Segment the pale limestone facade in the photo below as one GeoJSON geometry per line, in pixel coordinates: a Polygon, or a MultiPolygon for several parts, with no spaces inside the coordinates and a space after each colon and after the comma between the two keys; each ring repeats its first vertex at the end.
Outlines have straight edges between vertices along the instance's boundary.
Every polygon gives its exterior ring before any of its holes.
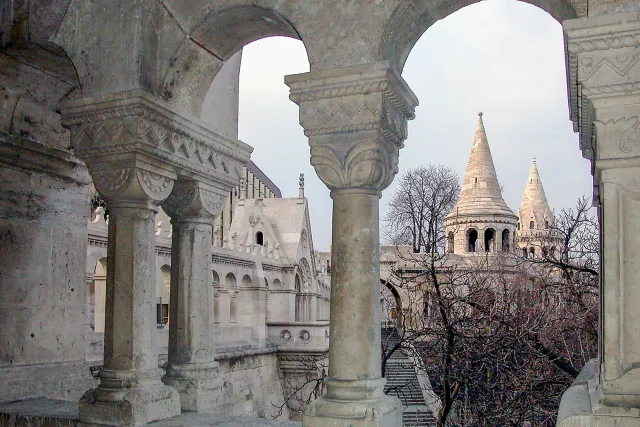
{"type": "MultiPolygon", "coordinates": [[[[0,6],[1,79],[0,146],[1,289],[0,380],[3,401],[39,393],[47,397],[72,398],[69,389],[94,387],[86,374],[86,215],[88,174],[110,209],[106,287],[104,364],[99,384],[80,401],[79,419],[88,424],[141,425],[191,409],[175,387],[162,383],[165,372],[157,366],[156,336],[155,215],[162,205],[174,219],[170,287],[183,285],[182,297],[194,304],[176,306],[170,316],[195,321],[170,332],[169,365],[174,383],[193,380],[194,390],[215,389],[220,368],[215,362],[212,276],[213,220],[223,211],[226,195],[239,181],[251,148],[229,135],[217,131],[203,114],[209,88],[222,68],[245,44],[263,37],[282,35],[304,40],[312,72],[287,78],[292,100],[300,106],[300,120],[311,146],[311,163],[332,192],[333,216],[330,368],[326,394],[309,406],[302,423],[309,426],[397,426],[400,422],[398,402],[383,395],[380,373],[380,338],[378,198],[396,174],[400,151],[417,101],[400,74],[413,45],[430,25],[471,2],[431,0],[377,0],[373,2],[239,0],[138,2],[65,0],[53,2],[3,2],[0,6]],[[171,348],[172,342],[186,345],[176,354],[171,348]]],[[[635,307],[638,303],[638,207],[640,79],[637,50],[640,43],[639,5],[632,0],[531,0],[564,25],[571,119],[580,135],[583,155],[591,160],[602,238],[601,352],[594,366],[565,394],[558,425],[636,426],[638,419],[640,335],[635,307]]]]}

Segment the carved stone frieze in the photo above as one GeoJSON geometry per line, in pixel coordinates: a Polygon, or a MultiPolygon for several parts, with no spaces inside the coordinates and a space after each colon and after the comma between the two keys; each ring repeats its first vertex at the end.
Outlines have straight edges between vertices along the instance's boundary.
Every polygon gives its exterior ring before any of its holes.
{"type": "MultiPolygon", "coordinates": [[[[570,100],[571,118],[574,124],[574,131],[581,133],[581,147],[585,158],[594,159],[594,139],[601,137],[595,134],[593,120],[599,120],[604,123],[610,120],[616,122],[623,116],[602,118],[602,110],[620,103],[623,96],[640,95],[640,17],[637,12],[599,16],[586,20],[578,19],[563,22],[566,43],[568,83],[570,100]]],[[[598,126],[599,134],[602,126],[598,126]]]]}
{"type": "Polygon", "coordinates": [[[71,101],[61,105],[64,126],[70,129],[75,154],[90,165],[117,162],[121,159],[141,158],[181,175],[207,183],[219,182],[234,187],[240,178],[243,166],[248,162],[252,148],[240,141],[227,139],[210,130],[204,123],[193,117],[187,117],[174,113],[160,100],[142,91],[115,93],[98,98],[89,98],[71,101]]]}
{"type": "Polygon", "coordinates": [[[291,88],[290,98],[300,106],[300,122],[310,140],[311,150],[311,162],[322,181],[331,189],[357,187],[380,191],[389,185],[397,172],[399,150],[407,136],[407,121],[413,118],[417,99],[399,75],[385,62],[333,70],[326,70],[287,77],[286,82],[291,88]]]}

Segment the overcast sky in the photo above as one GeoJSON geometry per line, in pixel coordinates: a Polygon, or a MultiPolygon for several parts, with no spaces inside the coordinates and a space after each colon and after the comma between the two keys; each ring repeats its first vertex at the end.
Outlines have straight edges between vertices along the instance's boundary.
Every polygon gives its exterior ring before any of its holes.
{"type": "MultiPolygon", "coordinates": [[[[400,154],[400,174],[410,168],[431,163],[448,165],[463,177],[466,167],[479,110],[484,113],[483,118],[499,180],[503,186],[505,200],[514,211],[518,209],[532,160],[535,155],[549,203],[557,212],[564,207],[571,207],[581,195],[591,196],[591,180],[589,162],[581,158],[577,134],[573,134],[567,104],[562,28],[550,15],[534,6],[513,0],[490,0],[469,6],[438,22],[425,32],[411,52],[402,75],[420,100],[415,119],[409,123],[409,136],[400,154]]],[[[298,107],[288,99],[288,88],[283,82],[283,75],[306,72],[309,68],[303,43],[279,37],[257,41],[244,48],[240,79],[239,139],[255,147],[251,158],[281,189],[284,197],[296,197],[298,190],[298,174],[305,173],[305,193],[309,201],[315,249],[328,250],[331,242],[331,201],[328,191],[310,166],[308,141],[298,123],[298,107]]],[[[395,185],[398,178],[383,194],[380,205],[382,218],[395,185]]]]}

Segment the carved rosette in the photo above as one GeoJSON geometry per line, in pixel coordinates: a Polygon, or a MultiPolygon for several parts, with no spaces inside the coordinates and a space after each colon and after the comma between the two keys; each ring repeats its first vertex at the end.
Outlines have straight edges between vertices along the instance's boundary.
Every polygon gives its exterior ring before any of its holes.
{"type": "Polygon", "coordinates": [[[89,98],[71,101],[61,105],[64,126],[70,129],[75,154],[86,162],[91,170],[104,165],[120,164],[124,161],[146,162],[163,168],[173,173],[213,185],[220,183],[231,188],[238,184],[244,166],[248,161],[252,148],[240,141],[227,139],[214,132],[196,118],[187,118],[173,112],[160,99],[141,91],[132,91],[106,95],[98,98],[89,98]]]}
{"type": "Polygon", "coordinates": [[[599,158],[623,158],[637,155],[639,149],[637,141],[638,135],[634,123],[639,114],[640,76],[640,18],[637,12],[605,15],[586,19],[567,20],[563,23],[567,48],[567,68],[571,115],[575,131],[580,133],[583,156],[593,161],[599,158]]]}
{"type": "Polygon", "coordinates": [[[211,188],[197,181],[182,180],[178,180],[174,186],[173,190],[168,198],[162,206],[165,211],[172,218],[196,217],[205,218],[214,218],[219,215],[223,208],[227,195],[224,189],[211,188]]]}
{"type": "Polygon", "coordinates": [[[362,188],[374,191],[381,191],[391,183],[398,170],[398,154],[407,136],[407,120],[413,119],[417,99],[399,75],[385,61],[364,66],[332,70],[325,70],[287,77],[286,82],[291,88],[290,98],[300,106],[300,123],[309,139],[311,148],[311,162],[321,180],[332,190],[347,188],[362,188]]]}

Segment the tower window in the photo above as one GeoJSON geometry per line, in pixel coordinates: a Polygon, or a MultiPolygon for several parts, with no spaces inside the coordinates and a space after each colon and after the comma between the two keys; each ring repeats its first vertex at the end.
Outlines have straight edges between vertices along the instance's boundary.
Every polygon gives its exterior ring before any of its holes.
{"type": "Polygon", "coordinates": [[[256,244],[260,245],[262,246],[264,242],[263,239],[263,233],[259,231],[259,232],[256,233],[256,244]]]}
{"type": "Polygon", "coordinates": [[[546,221],[545,219],[545,229],[549,229],[549,221],[546,221]]]}
{"type": "Polygon", "coordinates": [[[478,234],[477,230],[473,229],[470,229],[468,233],[468,252],[476,252],[476,246],[478,238],[478,234]]]}
{"type": "Polygon", "coordinates": [[[534,221],[530,221],[530,229],[533,230],[534,228],[534,221]]]}

